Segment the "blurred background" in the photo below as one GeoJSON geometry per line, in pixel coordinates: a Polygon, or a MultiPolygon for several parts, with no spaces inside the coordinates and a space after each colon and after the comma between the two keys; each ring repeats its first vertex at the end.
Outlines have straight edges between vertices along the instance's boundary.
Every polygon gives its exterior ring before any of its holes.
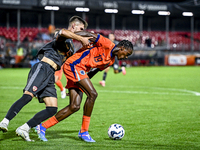
{"type": "MultiPolygon", "coordinates": [[[[167,65],[173,66],[200,65],[200,0],[179,0],[169,1],[148,0],[144,1],[138,0],[117,0],[113,1],[109,0],[0,0],[0,68],[29,67],[37,61],[36,55],[40,47],[51,40],[56,28],[68,28],[68,20],[74,15],[82,16],[89,24],[87,30],[107,36],[110,33],[114,33],[117,41],[125,39],[130,40],[134,46],[135,54],[131,56],[126,60],[127,66],[169,66],[167,65]]],[[[123,63],[121,60],[119,64],[123,63]]]]}

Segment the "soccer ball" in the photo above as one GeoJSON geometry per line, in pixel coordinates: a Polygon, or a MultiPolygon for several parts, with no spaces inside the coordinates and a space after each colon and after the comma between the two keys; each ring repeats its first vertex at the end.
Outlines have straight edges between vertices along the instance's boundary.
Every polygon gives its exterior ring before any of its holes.
{"type": "Polygon", "coordinates": [[[118,140],[123,138],[125,134],[125,131],[122,125],[118,124],[112,124],[108,129],[108,135],[111,139],[116,140],[118,140]]]}

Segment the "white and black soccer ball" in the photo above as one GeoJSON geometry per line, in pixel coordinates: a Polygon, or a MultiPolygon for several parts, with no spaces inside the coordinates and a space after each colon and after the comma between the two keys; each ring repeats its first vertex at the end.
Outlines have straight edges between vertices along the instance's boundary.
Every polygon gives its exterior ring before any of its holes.
{"type": "Polygon", "coordinates": [[[125,134],[125,131],[122,125],[118,124],[112,124],[108,129],[108,135],[111,139],[116,140],[118,140],[123,138],[125,134]]]}

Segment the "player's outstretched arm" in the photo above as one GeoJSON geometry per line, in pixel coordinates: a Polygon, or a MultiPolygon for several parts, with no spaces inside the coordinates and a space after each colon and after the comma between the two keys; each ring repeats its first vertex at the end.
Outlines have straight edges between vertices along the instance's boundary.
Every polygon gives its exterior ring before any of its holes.
{"type": "Polygon", "coordinates": [[[74,39],[81,42],[84,47],[86,47],[90,45],[89,40],[89,39],[93,37],[84,37],[74,33],[66,29],[61,29],[56,35],[55,37],[57,41],[58,39],[59,41],[60,37],[62,37],[70,39],[74,39]]]}
{"type": "Polygon", "coordinates": [[[97,40],[98,35],[94,33],[85,31],[81,31],[74,33],[83,37],[90,37],[89,40],[93,42],[95,42],[96,38],[97,40]]]}

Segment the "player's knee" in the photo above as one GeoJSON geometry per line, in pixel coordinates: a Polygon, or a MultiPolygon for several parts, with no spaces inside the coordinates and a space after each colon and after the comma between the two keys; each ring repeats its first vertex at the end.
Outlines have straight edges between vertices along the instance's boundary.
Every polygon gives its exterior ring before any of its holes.
{"type": "Polygon", "coordinates": [[[33,99],[34,96],[31,92],[27,91],[24,91],[24,95],[30,95],[33,99]]]}
{"type": "Polygon", "coordinates": [[[80,109],[80,105],[77,105],[75,104],[70,106],[72,112],[75,112],[79,110],[80,109]]]}
{"type": "Polygon", "coordinates": [[[90,94],[91,99],[90,97],[90,99],[94,101],[95,101],[96,97],[97,99],[98,93],[97,94],[96,90],[92,90],[90,94]]]}
{"type": "Polygon", "coordinates": [[[57,107],[46,107],[46,109],[50,116],[51,116],[55,115],[57,111],[57,107]]]}

